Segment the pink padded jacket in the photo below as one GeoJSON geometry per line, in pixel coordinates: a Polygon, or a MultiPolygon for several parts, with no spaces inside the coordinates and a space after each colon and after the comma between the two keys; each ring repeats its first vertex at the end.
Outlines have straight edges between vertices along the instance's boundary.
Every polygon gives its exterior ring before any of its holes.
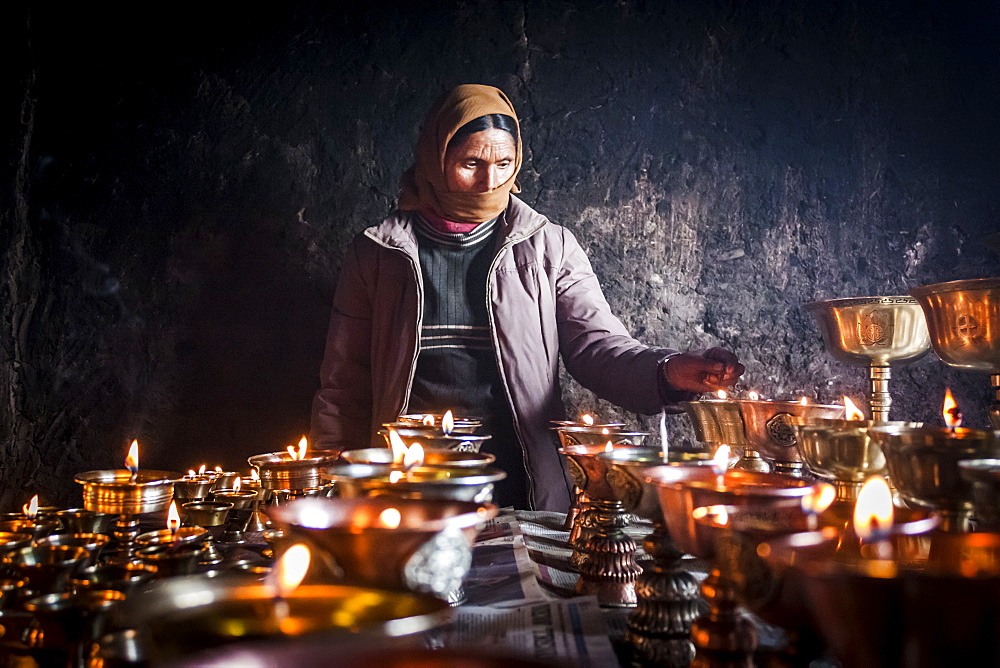
{"type": "MultiPolygon", "coordinates": [[[[650,415],[662,409],[657,382],[659,361],[673,351],[645,346],[632,337],[612,313],[584,252],[570,231],[549,221],[513,195],[500,221],[503,225],[498,251],[492,264],[487,289],[491,333],[500,373],[510,402],[529,480],[529,498],[534,509],[566,511],[569,504],[569,485],[550,420],[564,419],[558,371],[559,356],[574,378],[597,395],[628,410],[650,415]]],[[[355,239],[346,255],[334,299],[319,389],[312,405],[312,441],[317,448],[346,449],[383,445],[376,429],[398,416],[407,404],[416,363],[423,304],[422,284],[411,212],[396,212],[355,239]]]]}

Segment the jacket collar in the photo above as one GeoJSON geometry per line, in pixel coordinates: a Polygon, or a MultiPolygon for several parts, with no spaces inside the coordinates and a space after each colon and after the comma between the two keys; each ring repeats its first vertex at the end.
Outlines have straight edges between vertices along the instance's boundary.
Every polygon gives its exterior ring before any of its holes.
{"type": "MultiPolygon", "coordinates": [[[[381,245],[391,248],[396,248],[413,254],[417,253],[417,242],[412,223],[417,212],[396,210],[378,226],[365,229],[365,235],[381,245]]],[[[547,219],[512,194],[509,203],[501,218],[503,239],[505,244],[517,243],[533,235],[548,223],[547,219]]]]}

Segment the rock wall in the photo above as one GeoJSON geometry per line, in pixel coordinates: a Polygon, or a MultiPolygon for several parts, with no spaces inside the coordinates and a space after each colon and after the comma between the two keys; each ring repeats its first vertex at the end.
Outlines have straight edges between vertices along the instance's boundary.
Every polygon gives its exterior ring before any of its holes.
{"type": "MultiPolygon", "coordinates": [[[[15,54],[2,74],[6,197],[2,200],[0,507],[6,511],[37,491],[54,504],[77,500],[74,472],[121,465],[129,439],[141,440],[143,467],[243,466],[247,455],[282,448],[306,431],[331,299],[345,243],[390,210],[423,113],[441,91],[464,81],[497,84],[513,98],[527,140],[522,197],[580,238],[616,312],[640,340],[677,347],[726,345],[747,363],[746,384],[771,397],[863,398],[866,372],[833,361],[801,304],[821,298],[904,293],[913,285],[1000,274],[999,256],[981,240],[997,232],[1000,58],[991,40],[1000,26],[1000,12],[993,3],[728,1],[681,2],[447,1],[408,11],[396,3],[339,3],[337,10],[302,4],[261,13],[161,8],[155,16],[89,7],[61,10],[8,9],[4,29],[15,54]]],[[[972,427],[985,425],[986,376],[947,369],[933,354],[895,372],[895,417],[934,420],[945,385],[953,387],[972,427]]],[[[621,414],[567,379],[565,393],[571,412],[589,410],[652,426],[645,417],[621,414]]],[[[668,418],[674,442],[691,438],[685,417],[668,418]]]]}

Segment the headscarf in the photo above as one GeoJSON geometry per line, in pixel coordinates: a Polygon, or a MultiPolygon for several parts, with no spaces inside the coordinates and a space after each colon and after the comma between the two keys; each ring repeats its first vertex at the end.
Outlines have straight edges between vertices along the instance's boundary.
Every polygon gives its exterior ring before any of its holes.
{"type": "Polygon", "coordinates": [[[464,84],[451,90],[429,112],[421,128],[417,146],[415,163],[402,176],[398,209],[405,210],[432,211],[448,221],[478,223],[492,220],[508,206],[510,192],[521,192],[516,180],[522,161],[520,132],[516,114],[507,96],[495,87],[476,84],[464,84]],[[508,180],[489,192],[452,192],[448,190],[444,172],[445,156],[448,144],[459,128],[471,121],[487,114],[504,114],[513,118],[518,131],[514,172],[508,180]]]}

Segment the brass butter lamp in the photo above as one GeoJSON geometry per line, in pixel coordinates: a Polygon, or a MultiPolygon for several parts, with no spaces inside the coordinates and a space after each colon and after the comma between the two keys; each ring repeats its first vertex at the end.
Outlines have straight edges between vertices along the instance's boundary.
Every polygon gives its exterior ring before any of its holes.
{"type": "Polygon", "coordinates": [[[912,296],[889,296],[832,299],[809,303],[803,306],[815,319],[822,334],[826,349],[834,358],[847,364],[868,366],[870,384],[869,401],[872,419],[877,422],[889,421],[892,402],[890,391],[891,366],[910,363],[922,357],[930,348],[931,341],[923,309],[912,296]]]}
{"type": "Polygon", "coordinates": [[[1000,430],[1000,278],[983,278],[926,285],[912,289],[911,293],[919,303],[926,317],[931,342],[935,351],[944,363],[955,368],[989,373],[995,401],[989,408],[989,419],[993,429],[1000,430]]]}

